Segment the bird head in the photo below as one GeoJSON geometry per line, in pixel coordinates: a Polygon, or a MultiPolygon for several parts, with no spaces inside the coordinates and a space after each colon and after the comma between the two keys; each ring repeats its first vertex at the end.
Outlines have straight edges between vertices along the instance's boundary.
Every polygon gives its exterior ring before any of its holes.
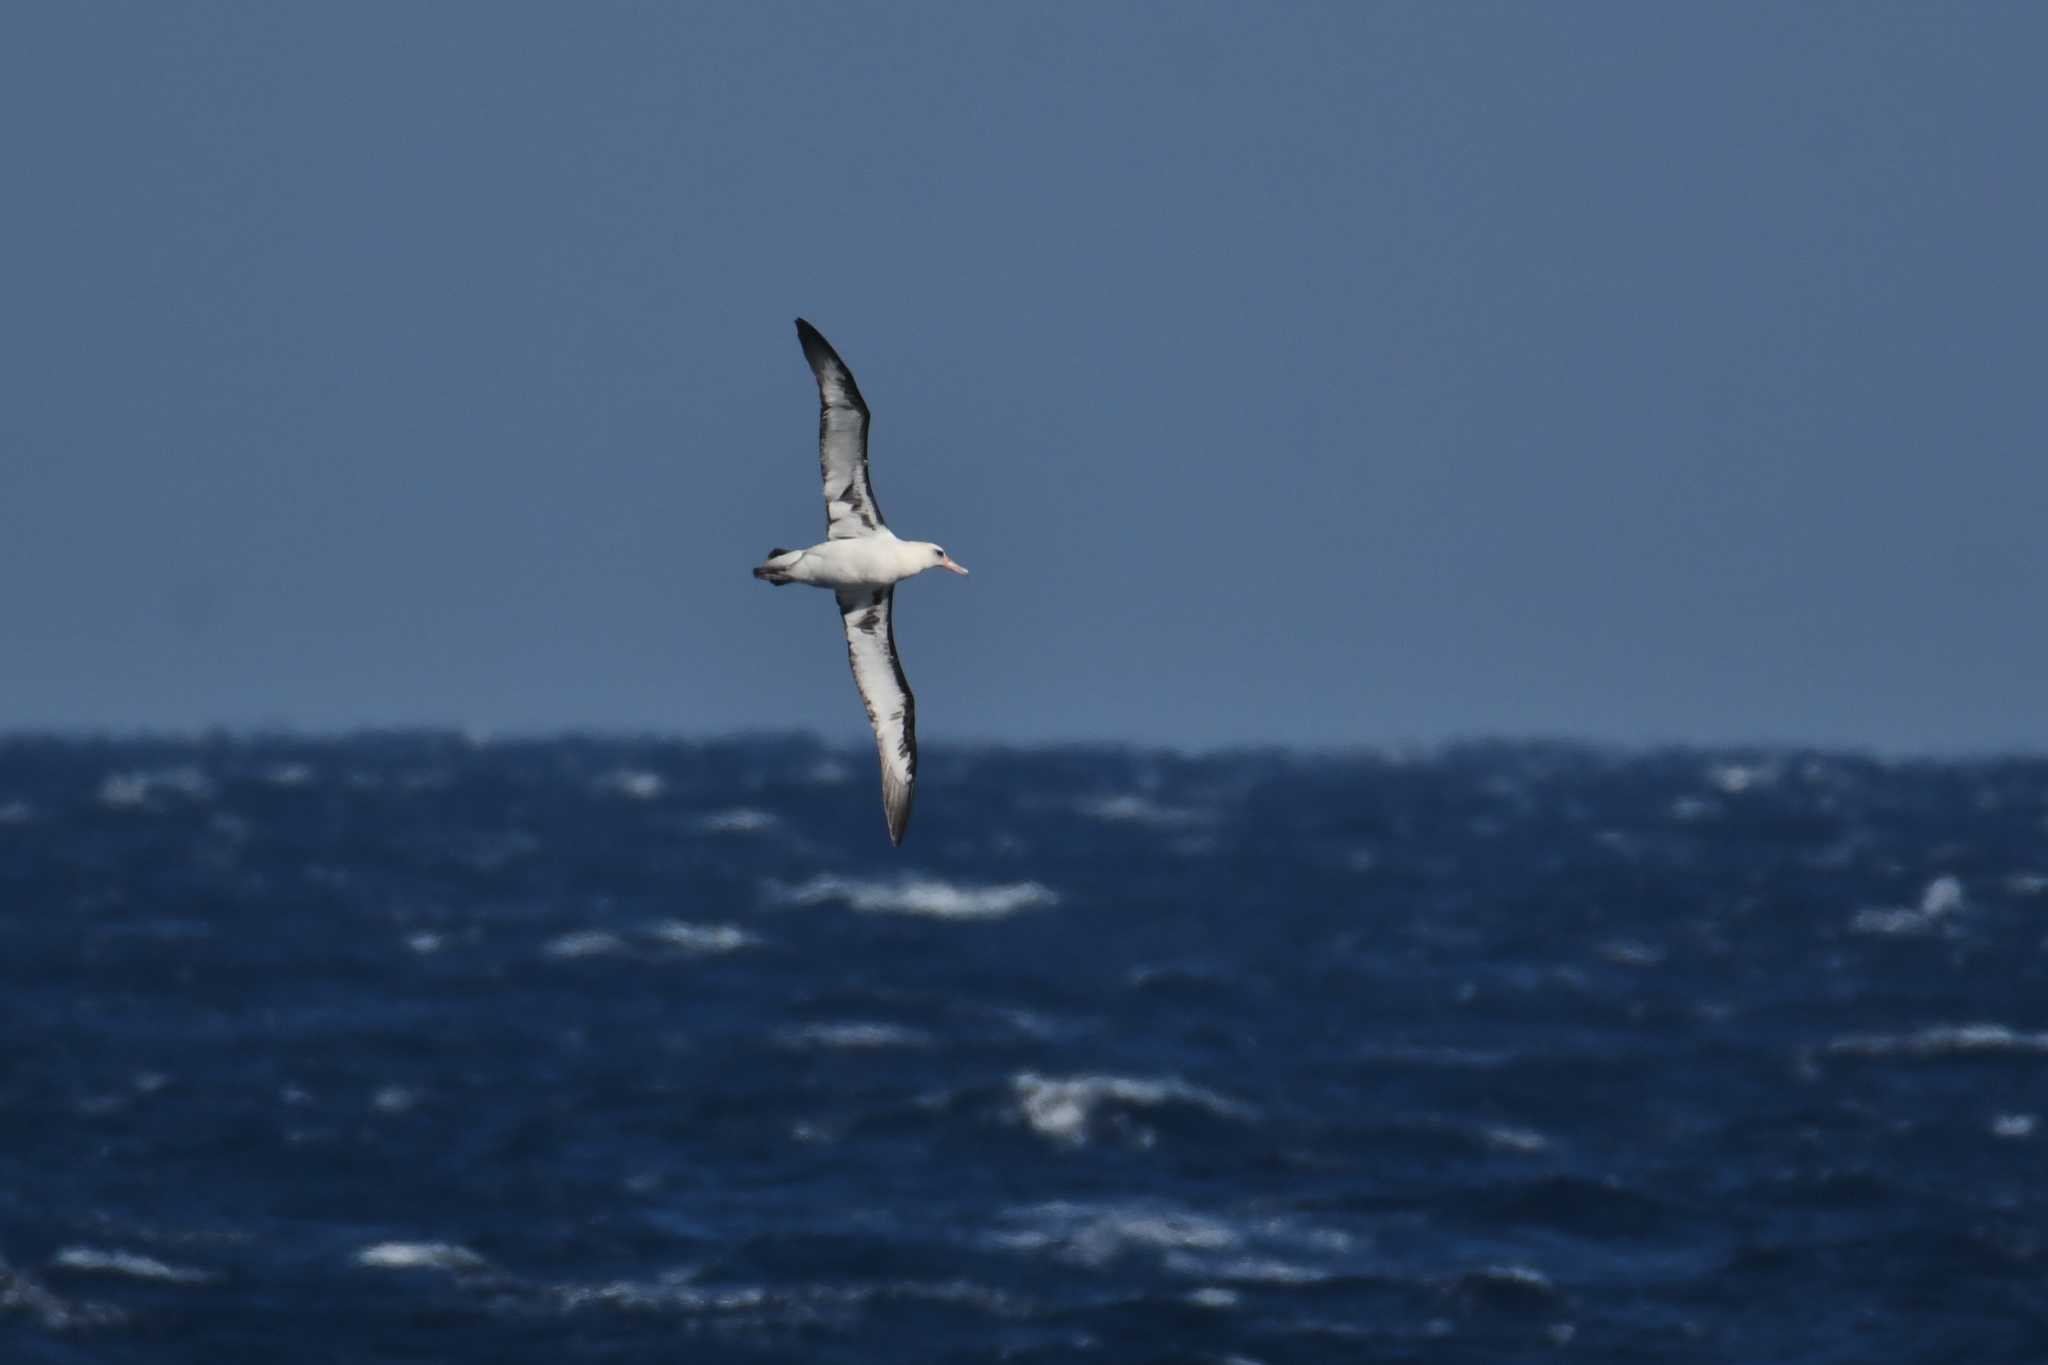
{"type": "Polygon", "coordinates": [[[930,542],[919,542],[914,547],[919,557],[919,572],[931,568],[942,568],[963,576],[968,575],[969,571],[964,567],[953,560],[942,547],[930,542]]]}

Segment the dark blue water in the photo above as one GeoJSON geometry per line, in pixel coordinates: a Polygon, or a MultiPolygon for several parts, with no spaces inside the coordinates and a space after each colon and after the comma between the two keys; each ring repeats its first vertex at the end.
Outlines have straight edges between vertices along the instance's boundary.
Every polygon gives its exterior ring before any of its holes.
{"type": "Polygon", "coordinates": [[[1894,763],[1796,751],[1617,755],[1547,746],[1486,746],[1407,756],[1191,758],[1089,749],[928,751],[908,845],[888,848],[869,754],[794,741],[473,743],[440,735],[334,740],[0,744],[0,1361],[286,1361],[2042,1361],[2048,1340],[2048,762],[1894,763]]]}

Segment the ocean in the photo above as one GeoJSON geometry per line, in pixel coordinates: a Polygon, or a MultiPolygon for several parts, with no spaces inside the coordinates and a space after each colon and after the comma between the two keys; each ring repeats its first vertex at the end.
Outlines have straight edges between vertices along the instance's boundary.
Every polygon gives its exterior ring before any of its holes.
{"type": "Polygon", "coordinates": [[[0,1361],[613,1362],[2048,1361],[2048,760],[1899,761],[1799,750],[1627,751],[1516,742],[1338,755],[928,746],[906,846],[888,846],[871,750],[775,736],[715,742],[397,734],[343,738],[0,739],[0,1361]]]}

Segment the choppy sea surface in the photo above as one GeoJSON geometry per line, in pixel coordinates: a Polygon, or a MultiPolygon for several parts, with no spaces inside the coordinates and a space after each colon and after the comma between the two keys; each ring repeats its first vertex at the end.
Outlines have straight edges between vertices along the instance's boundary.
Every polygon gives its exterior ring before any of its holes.
{"type": "Polygon", "coordinates": [[[887,846],[871,753],[787,738],[705,743],[395,737],[0,742],[0,1361],[286,1361],[2043,1361],[2048,1341],[2048,761],[1892,762],[1815,751],[1634,752],[1511,744],[1344,756],[928,747],[909,842],[887,846]]]}

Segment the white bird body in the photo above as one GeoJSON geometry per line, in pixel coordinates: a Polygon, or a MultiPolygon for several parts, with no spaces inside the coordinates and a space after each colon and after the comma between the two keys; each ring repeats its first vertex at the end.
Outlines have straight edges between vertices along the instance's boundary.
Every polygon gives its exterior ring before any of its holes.
{"type": "Polygon", "coordinates": [[[827,341],[803,319],[797,319],[799,338],[820,392],[820,464],[827,507],[828,539],[803,550],[776,549],[753,572],[755,577],[778,586],[794,582],[831,589],[836,593],[854,676],[878,744],[886,821],[892,844],[901,843],[909,818],[916,774],[915,701],[897,655],[893,626],[894,585],[930,568],[944,568],[964,576],[968,571],[931,542],[901,540],[883,524],[868,475],[867,444],[869,413],[851,373],[827,341]]]}
{"type": "Polygon", "coordinates": [[[871,589],[888,587],[928,569],[944,567],[965,573],[934,543],[901,540],[885,526],[878,526],[872,534],[858,538],[827,540],[810,547],[773,556],[762,566],[783,573],[789,581],[835,589],[871,589]]]}

